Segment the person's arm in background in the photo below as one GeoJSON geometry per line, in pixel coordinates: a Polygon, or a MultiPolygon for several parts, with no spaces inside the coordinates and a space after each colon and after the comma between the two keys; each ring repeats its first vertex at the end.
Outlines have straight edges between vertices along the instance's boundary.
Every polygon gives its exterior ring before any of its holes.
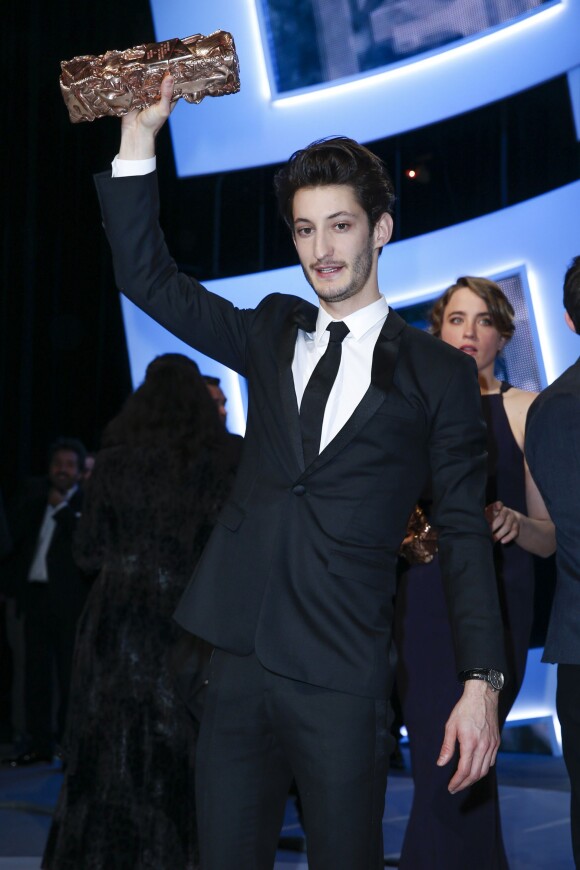
{"type": "Polygon", "coordinates": [[[577,489],[574,482],[580,478],[580,399],[572,392],[563,391],[551,395],[538,406],[533,405],[527,422],[525,448],[526,458],[534,481],[542,495],[546,508],[558,529],[559,545],[572,549],[577,537],[576,511],[577,489]]]}
{"type": "MultiPolygon", "coordinates": [[[[527,465],[524,459],[527,515],[513,509],[499,500],[486,507],[486,514],[494,540],[504,545],[514,541],[523,549],[535,555],[546,557],[552,555],[556,548],[555,529],[543,500],[527,465]]],[[[512,433],[523,454],[525,426],[528,410],[538,394],[513,388],[513,399],[507,399],[512,393],[511,389],[504,399],[504,405],[512,433]]]]}
{"type": "MultiPolygon", "coordinates": [[[[95,177],[103,218],[103,225],[112,250],[116,284],[123,293],[159,323],[183,341],[241,374],[246,375],[246,339],[255,311],[237,309],[232,303],[208,291],[193,278],[180,272],[168,249],[159,224],[159,196],[157,186],[157,172],[120,178],[108,172],[95,177]]],[[[173,80],[168,75],[162,80],[160,100],[144,110],[135,110],[122,117],[119,157],[123,162],[123,173],[133,165],[140,169],[154,159],[156,135],[169,116],[173,80]]]]}

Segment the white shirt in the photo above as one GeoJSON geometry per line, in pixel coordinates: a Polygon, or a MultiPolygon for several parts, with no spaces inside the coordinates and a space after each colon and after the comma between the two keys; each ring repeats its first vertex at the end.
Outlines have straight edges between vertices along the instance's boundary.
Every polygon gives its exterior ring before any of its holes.
{"type": "MultiPolygon", "coordinates": [[[[335,437],[349,419],[370,385],[373,353],[377,338],[389,312],[389,307],[383,295],[377,300],[343,319],[350,331],[343,341],[340,368],[328,399],[324,415],[320,446],[321,450],[335,437]]],[[[327,327],[333,318],[320,307],[315,332],[307,333],[302,330],[298,331],[292,370],[296,395],[299,407],[307,383],[318,361],[325,351],[329,338],[327,327]]],[[[123,160],[116,156],[112,163],[112,177],[148,174],[156,169],[156,157],[140,160],[123,160]]]]}
{"type": "Polygon", "coordinates": [[[70,498],[76,490],[78,486],[74,486],[67,494],[65,500],[54,506],[47,504],[45,511],[43,520],[39,532],[35,554],[28,575],[28,580],[32,582],[48,582],[48,574],[46,562],[46,557],[51,544],[56,526],[56,522],[54,518],[55,514],[65,506],[70,498]]]}
{"type": "MultiPolygon", "coordinates": [[[[388,314],[389,308],[385,298],[381,295],[379,299],[344,318],[344,322],[350,330],[343,341],[340,366],[326,405],[321,436],[320,451],[335,437],[349,419],[370,385],[373,353],[377,339],[388,314]]],[[[292,368],[296,394],[299,407],[308,381],[317,363],[326,349],[329,339],[328,325],[333,319],[325,310],[319,308],[315,333],[307,333],[302,330],[298,332],[292,368]]]]}

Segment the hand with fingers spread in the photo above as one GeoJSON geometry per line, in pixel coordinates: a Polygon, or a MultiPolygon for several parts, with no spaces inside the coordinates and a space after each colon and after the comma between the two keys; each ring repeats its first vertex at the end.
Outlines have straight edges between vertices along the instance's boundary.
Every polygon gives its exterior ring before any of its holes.
{"type": "Polygon", "coordinates": [[[456,744],[459,743],[460,758],[457,770],[449,783],[448,789],[451,794],[464,790],[486,775],[495,762],[500,742],[498,723],[498,707],[499,693],[493,690],[487,682],[478,680],[467,680],[464,685],[463,695],[452,711],[446,725],[444,739],[436,765],[443,766],[451,760],[455,752],[456,744]]]}

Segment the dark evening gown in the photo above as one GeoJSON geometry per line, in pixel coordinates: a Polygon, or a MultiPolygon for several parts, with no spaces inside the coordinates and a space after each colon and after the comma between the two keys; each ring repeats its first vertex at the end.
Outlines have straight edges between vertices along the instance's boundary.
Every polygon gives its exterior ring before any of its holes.
{"type": "MultiPolygon", "coordinates": [[[[398,652],[397,684],[409,737],[415,792],[399,865],[400,870],[503,870],[508,867],[501,831],[497,780],[495,768],[482,780],[463,792],[451,796],[446,788],[457,766],[458,754],[443,769],[436,766],[447,718],[462,692],[457,676],[451,633],[438,561],[436,556],[432,563],[409,567],[401,576],[396,611],[395,635],[398,652]]],[[[500,728],[505,721],[523,680],[533,616],[534,581],[532,556],[513,543],[507,545],[495,544],[494,549],[495,565],[505,630],[510,680],[500,695],[500,728]]],[[[482,406],[488,429],[488,476],[486,504],[499,500],[509,507],[526,514],[524,457],[512,434],[503,404],[503,394],[511,387],[504,383],[499,395],[482,396],[482,406]]]]}
{"type": "Polygon", "coordinates": [[[66,746],[67,767],[42,865],[53,870],[191,870],[198,867],[193,765],[196,729],[176,688],[171,652],[183,633],[171,616],[188,581],[231,482],[241,440],[235,438],[217,455],[201,457],[194,467],[171,476],[163,449],[114,447],[99,453],[76,543],[76,557],[86,570],[99,571],[79,624],[66,746]],[[201,492],[211,493],[211,510],[199,509],[201,492]]]}

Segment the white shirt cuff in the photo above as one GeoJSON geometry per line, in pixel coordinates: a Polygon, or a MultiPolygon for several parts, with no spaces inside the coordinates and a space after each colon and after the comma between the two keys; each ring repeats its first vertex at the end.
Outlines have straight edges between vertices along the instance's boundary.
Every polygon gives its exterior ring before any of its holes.
{"type": "Polygon", "coordinates": [[[123,177],[149,174],[156,170],[156,156],[150,158],[135,160],[128,160],[122,159],[117,155],[112,162],[112,177],[123,177]]]}

